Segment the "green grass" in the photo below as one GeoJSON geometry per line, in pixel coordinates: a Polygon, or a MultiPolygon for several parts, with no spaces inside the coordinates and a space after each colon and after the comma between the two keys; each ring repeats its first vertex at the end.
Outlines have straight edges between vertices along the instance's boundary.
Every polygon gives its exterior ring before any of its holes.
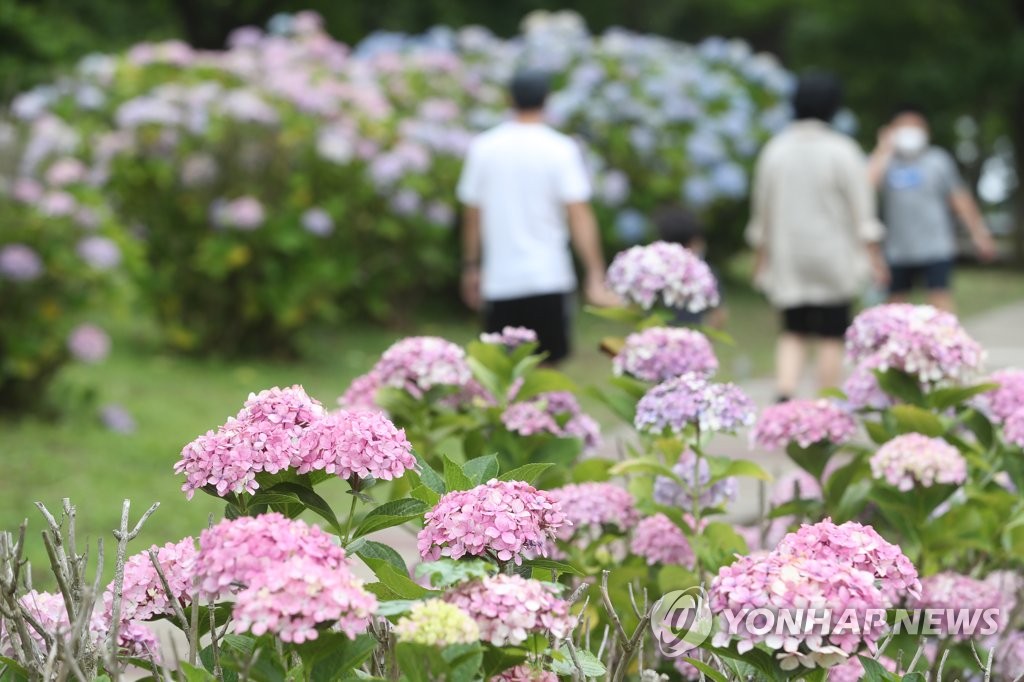
{"type": "MultiPolygon", "coordinates": [[[[249,392],[276,385],[302,384],[313,395],[330,406],[354,376],[366,370],[389,343],[410,333],[437,334],[462,343],[476,335],[475,323],[469,318],[452,316],[401,330],[349,326],[322,333],[311,340],[308,357],[296,362],[198,360],[161,353],[147,336],[126,321],[118,325],[116,352],[102,366],[70,368],[62,379],[62,385],[99,387],[99,401],[125,404],[137,421],[137,432],[127,436],[106,431],[95,419],[93,409],[74,410],[59,421],[28,420],[0,422],[0,528],[13,529],[24,517],[30,519],[31,560],[37,564],[45,559],[38,535],[41,521],[31,503],[40,500],[55,509],[66,495],[79,505],[79,536],[107,537],[118,522],[122,498],[133,499],[133,520],[154,500],[162,505],[146,527],[135,549],[199,532],[211,514],[220,516],[222,506],[203,494],[187,502],[171,469],[183,445],[237,411],[249,392]]],[[[776,325],[774,312],[753,292],[741,284],[728,286],[729,332],[736,340],[735,347],[719,347],[723,376],[740,379],[768,374],[776,325]]],[[[957,291],[960,308],[970,314],[1024,298],[1024,273],[966,270],[958,274],[957,291]]],[[[576,354],[563,368],[582,385],[600,384],[608,372],[609,362],[597,349],[601,337],[623,333],[620,325],[581,314],[577,323],[576,354]]],[[[729,273],[742,278],[747,268],[741,260],[729,273]]],[[[603,413],[588,402],[600,419],[603,413]]]]}

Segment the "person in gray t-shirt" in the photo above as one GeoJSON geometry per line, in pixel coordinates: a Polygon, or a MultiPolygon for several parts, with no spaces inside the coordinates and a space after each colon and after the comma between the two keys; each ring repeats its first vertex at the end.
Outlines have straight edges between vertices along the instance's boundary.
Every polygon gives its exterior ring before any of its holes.
{"type": "Polygon", "coordinates": [[[994,243],[971,193],[962,180],[954,160],[945,149],[929,145],[929,127],[922,110],[907,106],[899,109],[889,125],[879,133],[879,142],[870,159],[869,170],[873,183],[880,189],[882,217],[887,229],[883,248],[891,269],[890,301],[903,301],[919,281],[923,279],[930,304],[945,310],[953,310],[950,282],[952,268],[956,255],[956,219],[962,222],[968,230],[978,256],[983,261],[991,260],[995,254],[994,243]]]}

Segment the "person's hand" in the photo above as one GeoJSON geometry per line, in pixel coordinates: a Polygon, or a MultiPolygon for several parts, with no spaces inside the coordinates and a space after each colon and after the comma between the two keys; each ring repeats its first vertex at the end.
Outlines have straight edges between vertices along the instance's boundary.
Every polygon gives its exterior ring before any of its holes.
{"type": "Polygon", "coordinates": [[[584,294],[587,302],[596,307],[617,307],[622,305],[624,301],[607,287],[602,276],[592,276],[587,278],[584,288],[584,294]]]}
{"type": "Polygon", "coordinates": [[[893,150],[893,128],[890,124],[882,127],[878,130],[876,144],[876,151],[886,154],[890,154],[893,150]]]}
{"type": "Polygon", "coordinates": [[[460,290],[461,296],[465,304],[471,309],[475,311],[479,311],[482,305],[480,270],[478,266],[470,266],[463,269],[460,284],[460,290]]]}
{"type": "Polygon", "coordinates": [[[997,253],[996,245],[990,233],[986,232],[977,235],[972,239],[979,260],[987,263],[995,260],[997,253]]]}

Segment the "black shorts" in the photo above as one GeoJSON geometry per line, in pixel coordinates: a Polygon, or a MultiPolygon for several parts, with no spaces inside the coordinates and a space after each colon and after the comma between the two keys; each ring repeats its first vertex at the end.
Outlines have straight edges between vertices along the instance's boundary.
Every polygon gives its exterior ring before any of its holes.
{"type": "Polygon", "coordinates": [[[570,342],[571,294],[557,293],[532,296],[520,298],[489,301],[485,304],[485,331],[490,333],[499,332],[506,326],[520,326],[532,329],[538,334],[539,351],[548,353],[548,361],[556,362],[568,356],[570,351],[570,342]]]}
{"type": "Polygon", "coordinates": [[[788,308],[782,310],[783,331],[801,336],[809,336],[830,339],[842,339],[851,320],[851,307],[849,303],[834,305],[811,305],[788,308]]]}
{"type": "Polygon", "coordinates": [[[911,291],[919,281],[923,281],[925,288],[930,291],[943,290],[948,290],[950,286],[953,267],[953,260],[943,260],[912,265],[890,265],[891,278],[889,290],[891,294],[899,294],[911,291]]]}

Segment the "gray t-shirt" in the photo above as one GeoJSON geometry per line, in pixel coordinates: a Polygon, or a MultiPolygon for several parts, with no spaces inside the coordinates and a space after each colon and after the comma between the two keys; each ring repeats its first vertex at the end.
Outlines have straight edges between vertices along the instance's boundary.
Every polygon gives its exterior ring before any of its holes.
{"type": "Polygon", "coordinates": [[[896,265],[914,265],[951,260],[956,256],[956,223],[951,212],[950,194],[964,185],[953,159],[944,149],[931,147],[914,159],[893,158],[884,177],[881,190],[882,217],[886,227],[885,254],[890,263],[896,265]]]}

